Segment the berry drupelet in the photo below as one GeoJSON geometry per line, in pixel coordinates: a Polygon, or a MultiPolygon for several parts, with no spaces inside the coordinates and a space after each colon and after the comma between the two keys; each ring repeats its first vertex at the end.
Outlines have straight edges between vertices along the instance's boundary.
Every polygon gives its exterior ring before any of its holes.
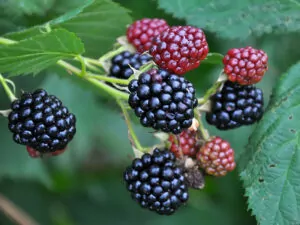
{"type": "Polygon", "coordinates": [[[75,116],[71,113],[68,110],[56,96],[50,95],[44,90],[38,89],[32,93],[28,92],[23,93],[20,99],[14,101],[11,105],[12,110],[8,117],[9,122],[8,127],[13,134],[13,138],[16,143],[28,146],[32,151],[32,149],[41,153],[47,153],[54,152],[65,149],[68,144],[73,138],[76,132],[75,124],[76,120],[75,116]]]}
{"type": "Polygon", "coordinates": [[[189,197],[188,190],[183,172],[183,170],[175,165],[175,158],[174,154],[166,150],[162,151],[156,148],[151,155],[147,153],[143,155],[141,159],[134,159],[131,165],[126,170],[124,173],[124,179],[133,199],[139,203],[143,207],[160,214],[169,215],[175,212],[179,207],[187,202],[189,197]]]}
{"type": "Polygon", "coordinates": [[[131,81],[128,87],[130,92],[131,92],[129,97],[128,102],[132,109],[134,109],[135,113],[140,119],[141,124],[146,127],[151,127],[157,130],[161,130],[164,132],[170,132],[176,134],[180,133],[191,126],[194,115],[193,109],[197,106],[197,100],[195,96],[195,90],[193,84],[181,77],[176,76],[175,74],[171,74],[165,70],[152,69],[147,72],[140,75],[138,80],[135,79],[131,81]]]}
{"type": "Polygon", "coordinates": [[[163,31],[169,28],[169,26],[165,20],[156,18],[152,19],[146,18],[139,20],[136,21],[128,27],[127,32],[127,38],[130,43],[134,46],[139,53],[142,53],[149,50],[153,37],[154,37],[159,34],[163,31]]]}
{"type": "Polygon", "coordinates": [[[200,164],[200,166],[204,169],[207,174],[215,176],[224,176],[229,172],[235,169],[236,165],[234,158],[234,152],[229,143],[219,137],[212,137],[210,141],[206,142],[205,145],[202,146],[197,154],[197,159],[200,164]]]}
{"type": "Polygon", "coordinates": [[[222,90],[211,97],[211,112],[206,113],[206,119],[208,123],[217,127],[218,129],[223,130],[233,129],[245,125],[250,125],[257,122],[262,118],[264,110],[263,107],[264,105],[263,94],[262,90],[251,85],[249,86],[243,86],[226,80],[222,90]]]}
{"type": "Polygon", "coordinates": [[[223,59],[224,69],[224,73],[227,74],[228,78],[230,81],[239,83],[241,85],[249,85],[257,83],[261,80],[268,68],[268,57],[266,53],[262,50],[255,49],[249,46],[244,48],[238,48],[230,49],[227,53],[223,59]]]}
{"type": "Polygon", "coordinates": [[[128,79],[134,72],[130,67],[130,66],[136,70],[140,69],[141,66],[145,64],[151,60],[151,56],[147,54],[144,54],[132,53],[128,51],[125,51],[113,57],[111,61],[111,64],[109,76],[111,77],[115,77],[121,79],[128,79]]]}
{"type": "Polygon", "coordinates": [[[153,38],[152,44],[149,52],[152,56],[154,61],[160,68],[165,69],[175,74],[182,75],[191,70],[196,68],[200,65],[200,61],[205,59],[208,53],[208,46],[204,32],[200,29],[195,27],[189,26],[175,26],[164,31],[159,35],[153,38]]]}
{"type": "Polygon", "coordinates": [[[184,156],[195,157],[200,145],[197,138],[197,133],[198,132],[187,129],[180,133],[180,135],[170,135],[168,140],[171,144],[170,149],[175,155],[178,159],[184,156]]]}

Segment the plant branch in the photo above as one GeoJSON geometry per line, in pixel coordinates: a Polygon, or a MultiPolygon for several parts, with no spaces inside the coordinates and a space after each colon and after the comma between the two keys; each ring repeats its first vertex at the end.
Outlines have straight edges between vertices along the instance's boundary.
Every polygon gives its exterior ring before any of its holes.
{"type": "Polygon", "coordinates": [[[108,81],[111,79],[105,76],[97,75],[87,72],[86,73],[83,77],[81,72],[81,70],[74,66],[62,60],[59,60],[57,64],[69,71],[80,77],[81,77],[90,83],[100,88],[109,94],[118,99],[123,99],[127,100],[128,98],[128,94],[125,93],[117,90],[99,81],[99,80],[101,77],[103,81],[105,79],[108,81]],[[97,79],[96,79],[92,76],[97,76],[97,79]]]}
{"type": "Polygon", "coordinates": [[[1,193],[0,195],[0,210],[5,214],[12,220],[16,222],[16,224],[23,225],[38,225],[38,223],[21,209],[18,207],[12,202],[4,196],[1,193]]]}
{"type": "Polygon", "coordinates": [[[18,42],[10,39],[9,39],[1,37],[0,38],[0,44],[7,45],[14,44],[18,42]]]}
{"type": "Polygon", "coordinates": [[[6,79],[0,74],[0,82],[2,85],[5,91],[11,102],[15,101],[17,99],[14,94],[11,90],[7,83],[6,79]]]}
{"type": "Polygon", "coordinates": [[[123,113],[128,129],[130,135],[132,139],[133,143],[138,150],[142,152],[147,152],[147,149],[142,147],[132,126],[128,112],[125,107],[123,103],[119,100],[117,101],[123,113]]]}

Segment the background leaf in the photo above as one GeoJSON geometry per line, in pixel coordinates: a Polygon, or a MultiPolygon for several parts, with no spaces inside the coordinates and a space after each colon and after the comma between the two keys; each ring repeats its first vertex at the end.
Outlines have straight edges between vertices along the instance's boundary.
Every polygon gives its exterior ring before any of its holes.
{"type": "Polygon", "coordinates": [[[8,72],[12,75],[16,75],[32,73],[36,74],[37,73],[53,64],[55,64],[58,60],[63,59],[73,58],[78,55],[84,52],[84,47],[80,39],[70,32],[66,30],[62,29],[56,29],[49,33],[41,34],[17,43],[5,46],[0,46],[0,71],[3,73],[8,72]]]}
{"type": "Polygon", "coordinates": [[[299,109],[300,79],[298,75],[300,68],[299,62],[289,70],[280,80],[276,88],[267,111],[262,120],[253,133],[251,137],[247,148],[243,157],[241,175],[246,190],[246,194],[249,198],[249,207],[261,225],[284,224],[298,224],[300,221],[300,189],[299,185],[300,177],[300,149],[299,134],[300,127],[299,122],[299,109]]]}
{"type": "Polygon", "coordinates": [[[173,14],[175,17],[185,19],[188,24],[203,28],[216,33],[218,36],[231,39],[244,39],[252,35],[259,36],[266,33],[279,32],[284,33],[288,31],[299,31],[300,27],[300,16],[299,12],[300,8],[300,3],[296,0],[291,1],[281,0],[277,1],[267,0],[245,0],[241,1],[227,0],[174,0],[158,0],[159,7],[163,8],[168,12],[173,14]]]}
{"type": "MultiPolygon", "coordinates": [[[[83,5],[47,23],[53,28],[64,28],[74,33],[84,41],[86,51],[86,55],[90,56],[99,57],[110,49],[115,42],[117,37],[123,35],[126,29],[126,25],[130,24],[131,20],[126,9],[111,1],[107,0],[88,0],[90,1],[85,1],[83,5]]],[[[40,33],[42,28],[46,25],[41,25],[22,31],[6,35],[6,37],[16,40],[21,40],[40,33]]]]}

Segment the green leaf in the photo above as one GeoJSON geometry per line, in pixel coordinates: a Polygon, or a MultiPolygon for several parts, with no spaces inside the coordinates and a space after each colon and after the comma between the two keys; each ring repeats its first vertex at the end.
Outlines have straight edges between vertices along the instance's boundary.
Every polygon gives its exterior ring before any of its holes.
{"type": "Polygon", "coordinates": [[[159,6],[175,16],[186,20],[188,24],[207,29],[208,30],[214,32],[221,37],[233,39],[244,39],[251,35],[259,36],[266,33],[276,32],[297,31],[300,29],[300,12],[300,3],[296,0],[287,1],[285,0],[274,1],[270,0],[244,0],[242,1],[228,0],[158,0],[159,6]]]}
{"type": "MultiPolygon", "coordinates": [[[[99,57],[110,49],[115,42],[117,37],[123,35],[126,30],[126,25],[131,24],[131,19],[126,9],[111,1],[105,0],[87,0],[85,4],[47,23],[53,28],[64,28],[74,33],[84,41],[86,51],[86,55],[90,56],[99,57]]],[[[6,37],[15,40],[21,40],[39,34],[46,24],[18,32],[8,34],[6,37]]]]}
{"type": "Polygon", "coordinates": [[[63,59],[74,58],[75,56],[84,52],[84,47],[80,39],[70,32],[63,29],[57,29],[49,33],[45,33],[19,42],[15,44],[4,46],[0,46],[0,71],[3,73],[8,72],[12,75],[18,75],[24,73],[24,74],[33,73],[35,74],[55,63],[59,60],[63,59]]]}
{"type": "Polygon", "coordinates": [[[0,4],[0,8],[5,8],[4,14],[5,13],[6,14],[10,13],[13,15],[34,15],[32,14],[43,16],[41,15],[45,15],[48,10],[52,7],[55,1],[56,0],[42,0],[44,1],[38,0],[11,0],[7,1],[1,1],[0,4]]]}
{"type": "Polygon", "coordinates": [[[218,53],[208,53],[207,57],[200,63],[216,64],[222,64],[222,61],[224,56],[222,54],[218,53]]]}
{"type": "Polygon", "coordinates": [[[263,119],[256,128],[251,137],[248,145],[241,162],[241,172],[240,174],[245,186],[250,208],[257,219],[259,224],[264,225],[269,225],[300,224],[300,152],[300,107],[299,103],[300,99],[300,79],[299,75],[300,67],[300,62],[291,68],[287,73],[282,76],[275,90],[263,119]]]}

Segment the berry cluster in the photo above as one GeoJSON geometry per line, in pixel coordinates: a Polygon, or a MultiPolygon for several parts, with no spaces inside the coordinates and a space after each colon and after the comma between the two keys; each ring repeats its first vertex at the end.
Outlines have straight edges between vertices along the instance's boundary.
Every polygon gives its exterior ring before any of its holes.
{"type": "Polygon", "coordinates": [[[170,151],[161,151],[155,148],[152,155],[147,153],[143,155],[141,159],[135,159],[132,163],[126,170],[124,173],[124,179],[127,185],[127,188],[131,193],[132,198],[139,203],[142,207],[147,208],[160,214],[170,215],[171,214],[188,200],[189,196],[185,178],[182,169],[176,166],[175,161],[175,156],[170,151]]]}
{"type": "MultiPolygon", "coordinates": [[[[124,179],[131,196],[140,206],[164,215],[170,215],[187,202],[189,197],[188,188],[203,188],[203,175],[223,176],[235,169],[234,152],[229,143],[219,137],[209,136],[200,120],[204,106],[211,106],[206,115],[207,122],[221,130],[226,130],[256,123],[263,117],[263,91],[253,85],[260,81],[268,68],[267,62],[268,58],[265,52],[251,47],[230,49],[223,59],[224,68],[222,73],[227,75],[227,81],[218,81],[202,99],[197,99],[194,85],[183,77],[188,71],[198,67],[203,60],[207,57],[209,49],[205,34],[200,28],[189,26],[169,26],[164,19],[150,19],[146,18],[135,22],[128,27],[126,35],[128,41],[136,50],[135,54],[126,50],[120,53],[120,49],[100,58],[110,59],[111,65],[108,76],[93,74],[89,71],[100,71],[95,65],[103,67],[100,61],[91,59],[83,72],[87,72],[86,80],[98,85],[118,99],[120,105],[129,125],[130,121],[125,103],[120,100],[122,96],[127,99],[127,94],[113,89],[116,85],[110,85],[115,81],[128,84],[128,103],[143,126],[167,133],[167,139],[163,150],[155,148],[152,154],[146,153],[139,158],[135,158],[131,164],[124,172],[124,179]],[[121,81],[111,77],[125,79],[121,81]],[[135,75],[134,70],[140,70],[135,75]],[[204,105],[197,107],[200,103],[204,105]]],[[[40,157],[45,154],[52,156],[61,155],[66,149],[68,144],[74,137],[76,130],[76,118],[62,103],[57,97],[48,94],[45,90],[39,89],[32,93],[26,92],[19,99],[12,102],[11,111],[8,117],[9,128],[13,135],[14,142],[25,145],[30,157],[40,157]]],[[[149,149],[142,147],[133,131],[129,129],[136,152],[149,149]]],[[[115,87],[123,90],[122,86],[115,87]]]]}
{"type": "Polygon", "coordinates": [[[8,117],[9,122],[8,127],[13,134],[13,138],[16,143],[28,146],[32,149],[41,153],[50,153],[65,149],[69,142],[72,140],[76,130],[75,126],[76,120],[75,116],[71,113],[68,110],[57,97],[48,94],[45,90],[39,89],[32,93],[26,92],[22,94],[21,98],[11,103],[11,112],[8,117]]]}
{"type": "Polygon", "coordinates": [[[191,126],[194,115],[193,109],[197,106],[197,100],[195,97],[195,90],[190,82],[189,82],[182,77],[178,77],[177,75],[168,73],[166,70],[161,70],[153,69],[140,75],[138,80],[135,79],[130,82],[129,87],[130,94],[128,102],[130,106],[134,109],[135,113],[140,119],[141,124],[146,127],[151,127],[157,130],[161,130],[165,132],[177,134],[181,133],[183,129],[187,129],[191,126]]]}

